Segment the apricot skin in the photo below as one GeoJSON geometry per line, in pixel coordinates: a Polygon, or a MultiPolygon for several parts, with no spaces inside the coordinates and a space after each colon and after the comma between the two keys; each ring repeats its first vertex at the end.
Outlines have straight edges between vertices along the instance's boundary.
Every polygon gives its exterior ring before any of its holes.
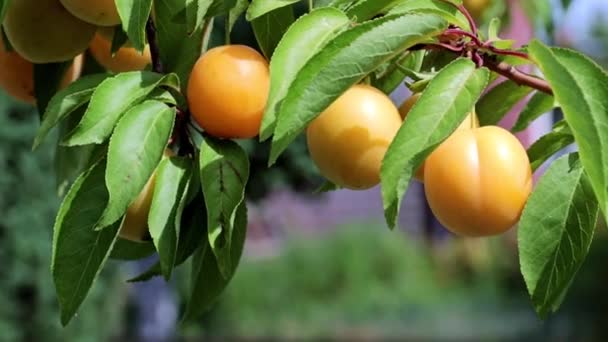
{"type": "MultiPolygon", "coordinates": [[[[14,98],[29,104],[35,104],[36,100],[34,96],[34,87],[33,64],[23,58],[14,51],[5,51],[1,35],[0,36],[0,87],[7,93],[14,98]]],[[[66,73],[60,86],[62,88],[77,79],[82,71],[83,59],[82,55],[76,57],[72,65],[66,73]]]]}
{"type": "Polygon", "coordinates": [[[121,22],[115,3],[115,0],[60,0],[64,7],[73,15],[83,21],[99,26],[112,26],[120,24],[121,22]]]}
{"type": "MultiPolygon", "coordinates": [[[[155,170],[136,199],[130,204],[125,215],[122,225],[119,231],[119,235],[121,238],[135,242],[141,242],[150,240],[150,236],[148,222],[148,218],[154,196],[155,183],[156,179],[156,170],[155,170]]],[[[169,149],[166,149],[163,154],[163,158],[169,158],[175,155],[173,151],[169,149]]]]}
{"type": "Polygon", "coordinates": [[[99,64],[108,70],[116,73],[142,70],[151,63],[151,57],[149,47],[147,45],[142,56],[135,48],[127,46],[122,46],[112,57],[111,48],[111,40],[109,40],[102,34],[98,32],[93,39],[89,47],[91,54],[99,64]]]}
{"type": "Polygon", "coordinates": [[[150,178],[136,199],[128,208],[123,222],[119,232],[121,238],[136,242],[141,242],[149,239],[148,217],[152,202],[154,193],[156,173],[154,173],[150,178]]]}
{"type": "Polygon", "coordinates": [[[379,183],[381,163],[388,148],[399,129],[402,123],[398,110],[388,97],[380,91],[368,85],[355,85],[344,93],[307,127],[307,144],[312,159],[320,170],[321,174],[334,183],[345,188],[359,190],[371,188],[379,183]]]}
{"type": "Polygon", "coordinates": [[[496,235],[505,232],[517,223],[532,188],[532,174],[526,151],[517,138],[507,131],[497,126],[486,126],[477,129],[457,131],[445,141],[427,158],[424,177],[425,181],[425,192],[430,207],[437,218],[446,228],[459,235],[475,237],[496,235]]]}
{"type": "Polygon", "coordinates": [[[198,59],[192,71],[187,89],[188,101],[193,118],[199,126],[212,136],[223,138],[251,138],[257,136],[268,96],[270,80],[268,63],[261,54],[249,47],[241,45],[227,45],[211,49],[198,59]]]}
{"type": "Polygon", "coordinates": [[[47,63],[68,61],[85,51],[96,30],[95,26],[77,19],[64,8],[58,0],[19,0],[10,2],[3,25],[6,34],[15,51],[26,60],[35,63],[47,63]]]}

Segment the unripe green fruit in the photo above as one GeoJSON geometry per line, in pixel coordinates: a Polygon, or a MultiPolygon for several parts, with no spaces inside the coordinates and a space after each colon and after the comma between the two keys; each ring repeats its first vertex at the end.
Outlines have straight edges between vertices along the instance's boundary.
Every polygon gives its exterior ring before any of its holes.
{"type": "Polygon", "coordinates": [[[100,26],[112,26],[120,24],[121,22],[116,6],[115,0],[60,0],[64,7],[75,16],[80,19],[89,23],[100,26]]]}
{"type": "Polygon", "coordinates": [[[96,26],[80,20],[69,13],[58,0],[13,0],[9,5],[3,25],[6,34],[15,51],[25,59],[34,63],[46,63],[61,62],[70,60],[86,50],[96,30],[96,26]]]}

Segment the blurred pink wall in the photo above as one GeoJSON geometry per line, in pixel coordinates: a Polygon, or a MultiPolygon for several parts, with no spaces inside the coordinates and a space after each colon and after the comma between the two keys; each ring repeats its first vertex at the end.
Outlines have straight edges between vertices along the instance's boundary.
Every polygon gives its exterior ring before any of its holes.
{"type": "MultiPolygon", "coordinates": [[[[516,47],[519,47],[531,40],[534,35],[534,29],[521,6],[519,1],[531,1],[529,0],[508,0],[508,4],[511,15],[511,21],[509,26],[505,28],[502,34],[503,38],[508,39],[513,39],[517,42],[516,47]]],[[[550,117],[542,117],[536,121],[524,132],[517,134],[518,137],[527,148],[542,135],[551,129],[552,123],[550,117]]],[[[510,129],[516,121],[519,114],[525,105],[526,100],[522,100],[500,123],[501,126],[510,129]]],[[[530,67],[522,67],[521,70],[532,74],[535,70],[530,67]]],[[[499,80],[503,81],[504,77],[499,80]]]]}

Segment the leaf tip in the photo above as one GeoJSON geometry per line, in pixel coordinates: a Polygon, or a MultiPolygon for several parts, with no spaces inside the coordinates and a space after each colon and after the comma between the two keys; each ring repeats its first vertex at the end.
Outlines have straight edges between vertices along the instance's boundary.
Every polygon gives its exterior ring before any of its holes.
{"type": "Polygon", "coordinates": [[[71,320],[75,315],[75,313],[69,313],[65,311],[66,310],[62,308],[61,310],[61,314],[60,321],[62,326],[65,327],[69,324],[71,320]]]}

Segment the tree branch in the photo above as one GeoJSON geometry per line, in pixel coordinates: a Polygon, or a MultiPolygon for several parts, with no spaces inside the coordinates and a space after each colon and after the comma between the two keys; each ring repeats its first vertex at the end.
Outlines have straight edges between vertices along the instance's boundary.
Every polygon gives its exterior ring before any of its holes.
{"type": "Polygon", "coordinates": [[[489,58],[484,58],[484,65],[489,69],[513,81],[519,85],[524,85],[533,88],[550,95],[553,95],[553,91],[551,87],[548,82],[544,80],[518,70],[513,66],[504,62],[497,62],[489,58]]]}
{"type": "Polygon", "coordinates": [[[162,63],[160,59],[160,54],[157,39],[156,33],[156,29],[151,17],[149,17],[146,26],[146,34],[148,39],[148,43],[150,48],[153,70],[158,73],[163,73],[163,68],[162,63]]]}
{"type": "MultiPolygon", "coordinates": [[[[482,62],[483,66],[513,81],[519,85],[524,85],[553,96],[553,90],[547,81],[529,74],[523,72],[517,69],[513,66],[505,62],[499,62],[495,60],[493,56],[486,55],[472,54],[471,59],[475,55],[481,57],[481,61],[475,60],[478,65],[482,62]]],[[[448,51],[463,56],[463,51],[458,51],[453,47],[446,44],[436,44],[422,44],[416,45],[409,49],[411,51],[424,49],[427,50],[439,50],[448,51]]]]}

